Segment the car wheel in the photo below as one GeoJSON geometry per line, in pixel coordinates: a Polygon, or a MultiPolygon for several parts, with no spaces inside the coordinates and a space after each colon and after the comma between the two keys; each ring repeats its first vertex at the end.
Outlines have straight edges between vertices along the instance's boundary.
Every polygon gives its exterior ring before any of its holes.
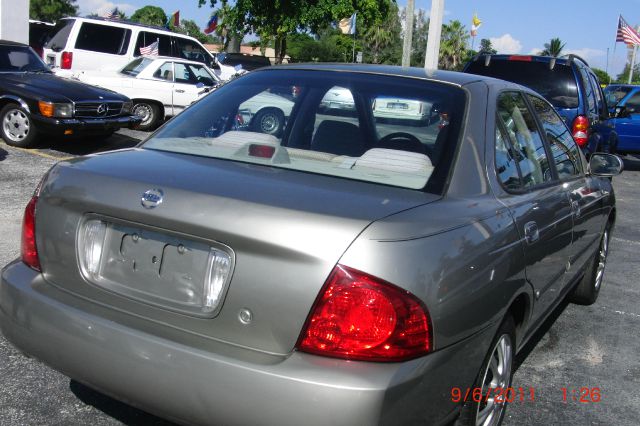
{"type": "Polygon", "coordinates": [[[511,384],[513,365],[515,354],[515,326],[513,318],[509,315],[505,318],[491,344],[490,349],[483,363],[475,383],[471,389],[455,426],[496,426],[501,424],[506,410],[507,401],[511,384]]]}
{"type": "Polygon", "coordinates": [[[252,119],[252,129],[257,132],[279,136],[284,126],[284,114],[279,110],[271,108],[259,111],[252,119]]]}
{"type": "Polygon", "coordinates": [[[135,101],[132,110],[132,114],[142,118],[142,122],[138,125],[138,129],[143,131],[152,130],[156,127],[160,119],[160,108],[155,104],[150,102],[140,101],[135,101]]]}
{"type": "Polygon", "coordinates": [[[15,104],[7,104],[0,112],[1,127],[0,129],[2,137],[8,145],[25,148],[33,145],[35,141],[37,132],[28,112],[23,108],[15,104]]]}
{"type": "Polygon", "coordinates": [[[606,226],[600,241],[599,247],[594,256],[590,261],[583,277],[571,294],[570,299],[573,303],[584,305],[592,305],[597,299],[602,285],[608,252],[611,226],[609,221],[606,226]]]}

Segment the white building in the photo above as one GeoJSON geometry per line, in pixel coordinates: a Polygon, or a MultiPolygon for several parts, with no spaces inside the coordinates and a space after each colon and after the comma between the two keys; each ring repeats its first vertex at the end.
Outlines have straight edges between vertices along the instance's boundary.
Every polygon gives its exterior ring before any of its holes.
{"type": "Polygon", "coordinates": [[[0,39],[14,41],[28,44],[29,40],[29,0],[0,0],[0,39]]]}

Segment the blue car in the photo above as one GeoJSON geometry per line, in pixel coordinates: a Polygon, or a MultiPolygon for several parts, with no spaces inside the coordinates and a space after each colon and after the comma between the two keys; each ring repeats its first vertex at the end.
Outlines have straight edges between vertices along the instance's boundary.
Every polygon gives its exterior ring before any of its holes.
{"type": "Polygon", "coordinates": [[[571,131],[574,140],[587,156],[595,152],[616,153],[615,136],[611,132],[607,120],[609,116],[598,78],[585,60],[575,55],[570,55],[557,58],[546,56],[524,55],[491,55],[479,54],[465,65],[464,72],[492,77],[517,83],[535,90],[549,101],[555,108],[571,131]]]}
{"type": "Polygon", "coordinates": [[[634,85],[617,84],[607,86],[604,90],[605,96],[611,117],[607,123],[607,127],[610,134],[610,138],[617,146],[617,152],[621,154],[628,153],[640,153],[640,86],[634,85]]]}

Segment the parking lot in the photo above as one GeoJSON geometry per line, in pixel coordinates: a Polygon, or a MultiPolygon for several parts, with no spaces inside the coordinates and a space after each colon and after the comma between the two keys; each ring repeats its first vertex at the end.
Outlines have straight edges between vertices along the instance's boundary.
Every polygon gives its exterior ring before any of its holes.
{"type": "MultiPolygon", "coordinates": [[[[546,322],[518,358],[513,383],[517,396],[508,408],[504,425],[560,424],[601,425],[636,425],[640,416],[640,395],[637,390],[640,385],[640,341],[637,330],[640,325],[640,294],[638,252],[640,248],[640,231],[636,214],[640,209],[640,157],[626,156],[624,174],[614,179],[618,210],[618,216],[603,286],[599,299],[594,305],[587,307],[563,303],[546,322]]],[[[37,361],[23,356],[0,336],[0,424],[8,426],[30,424],[107,425],[128,424],[143,425],[168,423],[94,391],[54,371],[37,361]]],[[[148,133],[125,130],[117,133],[104,142],[89,144],[77,141],[64,142],[58,141],[51,147],[42,146],[32,150],[17,149],[0,142],[0,224],[2,231],[0,242],[0,267],[19,256],[22,212],[42,174],[57,161],[79,155],[134,146],[148,133]]]]}

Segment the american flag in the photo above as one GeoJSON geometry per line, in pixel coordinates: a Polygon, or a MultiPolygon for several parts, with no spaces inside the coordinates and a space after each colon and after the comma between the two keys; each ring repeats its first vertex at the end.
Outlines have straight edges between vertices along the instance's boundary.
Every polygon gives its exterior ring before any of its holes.
{"type": "Polygon", "coordinates": [[[119,15],[118,10],[119,9],[115,8],[109,12],[106,12],[103,16],[104,18],[108,20],[115,19],[119,19],[119,15]]]}
{"type": "Polygon", "coordinates": [[[640,36],[637,31],[633,29],[633,27],[629,26],[620,14],[619,21],[617,31],[616,42],[623,42],[627,44],[634,45],[640,45],[640,36]]]}
{"type": "Polygon", "coordinates": [[[159,54],[159,40],[158,40],[153,43],[147,46],[139,48],[141,56],[142,55],[147,55],[158,56],[159,54]]]}

